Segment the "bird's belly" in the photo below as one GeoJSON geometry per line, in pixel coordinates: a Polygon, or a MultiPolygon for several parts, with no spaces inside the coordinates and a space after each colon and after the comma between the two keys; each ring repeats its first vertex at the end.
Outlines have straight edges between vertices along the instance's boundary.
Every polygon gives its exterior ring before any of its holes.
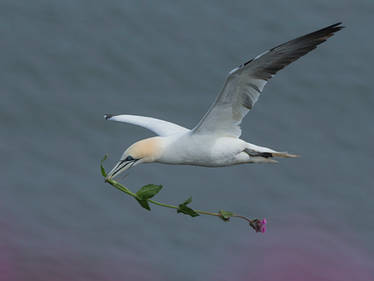
{"type": "Polygon", "coordinates": [[[158,162],[170,164],[195,165],[199,166],[216,167],[232,165],[237,163],[236,155],[244,150],[244,141],[236,138],[226,137],[217,138],[194,136],[187,138],[177,140],[169,145],[158,162]]]}

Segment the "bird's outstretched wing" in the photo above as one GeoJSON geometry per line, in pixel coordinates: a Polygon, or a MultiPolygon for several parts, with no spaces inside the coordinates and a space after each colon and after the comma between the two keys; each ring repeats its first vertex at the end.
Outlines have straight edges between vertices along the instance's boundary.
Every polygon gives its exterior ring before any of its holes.
{"type": "Polygon", "coordinates": [[[119,115],[105,114],[104,117],[106,120],[110,120],[115,121],[128,123],[143,127],[152,131],[160,136],[167,136],[190,131],[189,129],[183,127],[173,123],[161,120],[155,118],[133,115],[119,115]]]}
{"type": "Polygon", "coordinates": [[[309,52],[325,41],[336,32],[343,28],[339,22],[314,32],[297,38],[273,48],[261,54],[249,61],[232,70],[229,74],[222,90],[208,111],[193,130],[193,134],[220,134],[230,136],[239,137],[241,133],[240,124],[242,120],[258,99],[265,85],[269,79],[281,69],[309,52]]]}

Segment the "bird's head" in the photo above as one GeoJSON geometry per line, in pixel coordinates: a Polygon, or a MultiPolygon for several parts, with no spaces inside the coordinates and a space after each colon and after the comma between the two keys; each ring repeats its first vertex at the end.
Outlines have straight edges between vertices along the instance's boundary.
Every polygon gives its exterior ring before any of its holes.
{"type": "Polygon", "coordinates": [[[161,154],[161,141],[160,137],[153,137],[151,138],[143,139],[133,144],[128,148],[125,151],[120,159],[120,160],[108,174],[106,180],[112,179],[132,167],[141,163],[148,163],[157,161],[161,154]]]}

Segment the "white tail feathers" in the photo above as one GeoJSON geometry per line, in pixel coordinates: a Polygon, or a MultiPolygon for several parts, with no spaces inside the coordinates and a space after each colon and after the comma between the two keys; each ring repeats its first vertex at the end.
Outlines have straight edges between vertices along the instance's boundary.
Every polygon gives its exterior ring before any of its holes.
{"type": "Polygon", "coordinates": [[[290,154],[287,152],[273,152],[272,155],[274,157],[290,158],[296,158],[300,157],[299,155],[291,154],[290,154]]]}

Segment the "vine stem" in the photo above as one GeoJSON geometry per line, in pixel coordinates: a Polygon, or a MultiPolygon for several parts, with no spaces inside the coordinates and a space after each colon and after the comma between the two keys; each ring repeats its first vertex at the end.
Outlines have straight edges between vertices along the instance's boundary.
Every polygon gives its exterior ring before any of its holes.
{"type": "MultiPolygon", "coordinates": [[[[110,179],[108,179],[105,181],[119,190],[131,196],[136,199],[139,199],[137,195],[127,188],[118,182],[114,180],[110,179]]],[[[178,210],[179,207],[174,205],[164,203],[150,199],[147,199],[148,202],[159,206],[178,210]]],[[[202,215],[207,215],[214,216],[222,218],[222,215],[219,213],[206,211],[194,209],[195,212],[202,215]]],[[[239,218],[245,220],[249,223],[251,223],[250,219],[244,216],[233,214],[230,216],[233,217],[239,218]]]]}

